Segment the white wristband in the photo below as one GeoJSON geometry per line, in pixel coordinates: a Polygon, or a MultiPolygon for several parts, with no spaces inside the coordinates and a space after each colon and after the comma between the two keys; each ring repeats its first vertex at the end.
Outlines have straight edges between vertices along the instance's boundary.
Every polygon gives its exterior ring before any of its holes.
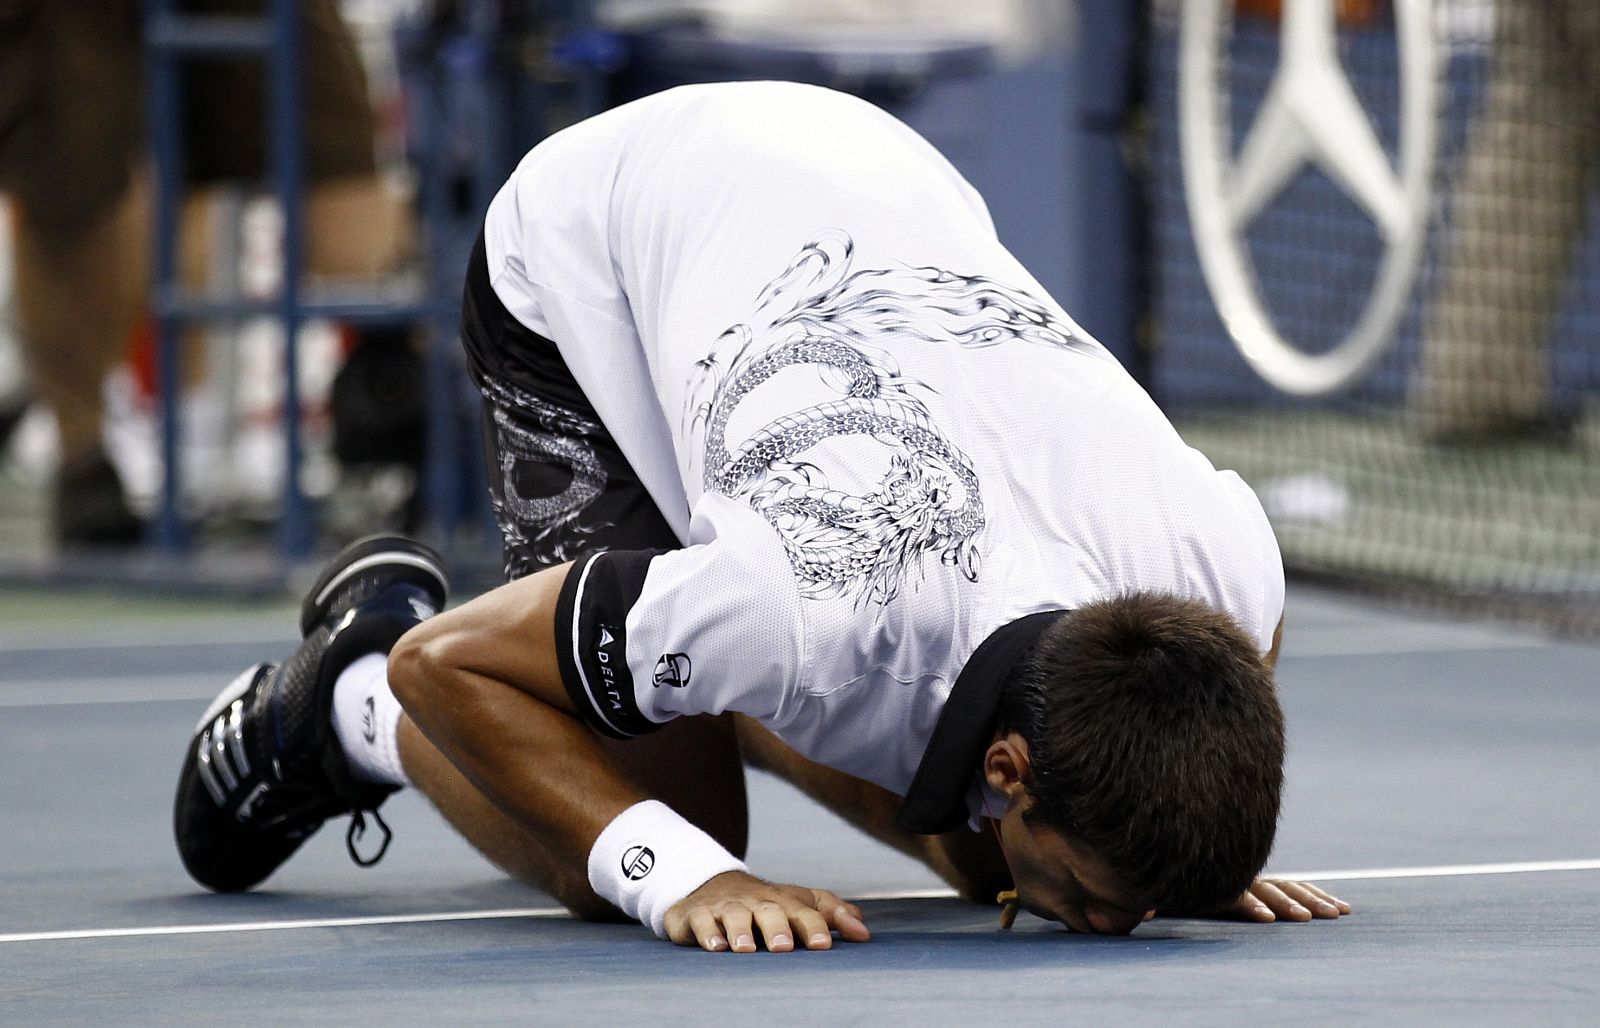
{"type": "Polygon", "coordinates": [[[714,876],[732,870],[746,871],[748,867],[703,831],[657,800],[637,803],[620,814],[601,833],[590,852],[587,865],[589,883],[598,895],[651,928],[658,937],[666,938],[664,923],[667,910],[714,876]]]}

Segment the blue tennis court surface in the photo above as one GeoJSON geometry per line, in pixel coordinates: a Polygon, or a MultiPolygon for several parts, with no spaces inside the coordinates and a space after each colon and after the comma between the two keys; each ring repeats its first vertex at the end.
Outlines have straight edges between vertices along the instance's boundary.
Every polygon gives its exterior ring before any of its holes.
{"type": "Polygon", "coordinates": [[[772,778],[753,777],[751,866],[768,877],[829,887],[863,902],[875,941],[816,954],[706,954],[657,942],[642,927],[585,925],[566,918],[548,898],[506,880],[455,837],[419,796],[403,794],[384,808],[397,839],[382,865],[362,871],[345,856],[342,821],[326,828],[259,893],[227,897],[204,894],[185,877],[170,840],[170,793],[193,722],[226,678],[253,659],[281,656],[294,645],[291,609],[140,608],[130,603],[7,597],[0,646],[0,1020],[15,1024],[156,1023],[502,1023],[563,1024],[757,1022],[788,1024],[1371,1021],[1595,1024],[1600,972],[1600,645],[1556,642],[1531,631],[1417,615],[1303,587],[1291,591],[1280,680],[1291,725],[1289,788],[1273,871],[1309,873],[1356,908],[1341,922],[1267,926],[1157,919],[1123,940],[1073,936],[1024,915],[1012,933],[996,931],[996,911],[951,899],[927,870],[861,837],[772,778]]]}

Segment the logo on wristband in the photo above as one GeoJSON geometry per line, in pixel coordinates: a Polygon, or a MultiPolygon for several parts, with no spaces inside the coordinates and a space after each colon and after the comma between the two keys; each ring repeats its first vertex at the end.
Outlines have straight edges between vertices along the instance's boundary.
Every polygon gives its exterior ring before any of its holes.
{"type": "Polygon", "coordinates": [[[649,847],[641,845],[635,845],[626,850],[621,859],[621,869],[626,878],[632,881],[638,881],[647,876],[653,868],[655,861],[655,855],[649,847]]]}

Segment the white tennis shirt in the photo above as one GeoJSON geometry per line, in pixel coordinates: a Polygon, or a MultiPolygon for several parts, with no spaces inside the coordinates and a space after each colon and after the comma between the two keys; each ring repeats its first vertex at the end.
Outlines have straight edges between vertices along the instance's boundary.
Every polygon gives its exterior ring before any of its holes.
{"type": "Polygon", "coordinates": [[[981,198],[927,142],[883,111],[845,94],[785,82],[683,86],[608,112],[548,138],[527,156],[488,210],[485,232],[491,284],[512,315],[553,342],[685,547],[661,554],[613,553],[582,560],[571,570],[558,618],[565,679],[578,705],[601,731],[632,736],[680,715],[737,711],[753,716],[804,755],[905,795],[958,675],[983,640],[1018,618],[1139,589],[1178,593],[1228,613],[1266,650],[1283,608],[1283,574],[1276,542],[1256,497],[1239,478],[1188,446],[1122,366],[1070,319],[1000,243],[981,198]]]}

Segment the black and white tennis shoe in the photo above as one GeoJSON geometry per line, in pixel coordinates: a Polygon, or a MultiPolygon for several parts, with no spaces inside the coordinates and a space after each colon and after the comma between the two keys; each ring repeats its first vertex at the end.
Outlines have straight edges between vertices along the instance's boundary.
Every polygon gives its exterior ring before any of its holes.
{"type": "Polygon", "coordinates": [[[347,844],[357,864],[374,864],[387,848],[391,833],[375,811],[395,788],[354,781],[331,726],[332,693],[339,674],[361,655],[388,652],[405,632],[443,607],[448,589],[440,557],[425,545],[399,537],[371,537],[348,546],[326,567],[303,600],[300,622],[303,644],[284,664],[259,663],[233,680],[211,704],[197,726],[180,774],[174,809],[174,830],[181,859],[194,880],[220,892],[248,890],[273,872],[330,817],[353,813],[347,844]],[[356,848],[370,813],[384,836],[377,853],[364,858],[356,848]]]}

